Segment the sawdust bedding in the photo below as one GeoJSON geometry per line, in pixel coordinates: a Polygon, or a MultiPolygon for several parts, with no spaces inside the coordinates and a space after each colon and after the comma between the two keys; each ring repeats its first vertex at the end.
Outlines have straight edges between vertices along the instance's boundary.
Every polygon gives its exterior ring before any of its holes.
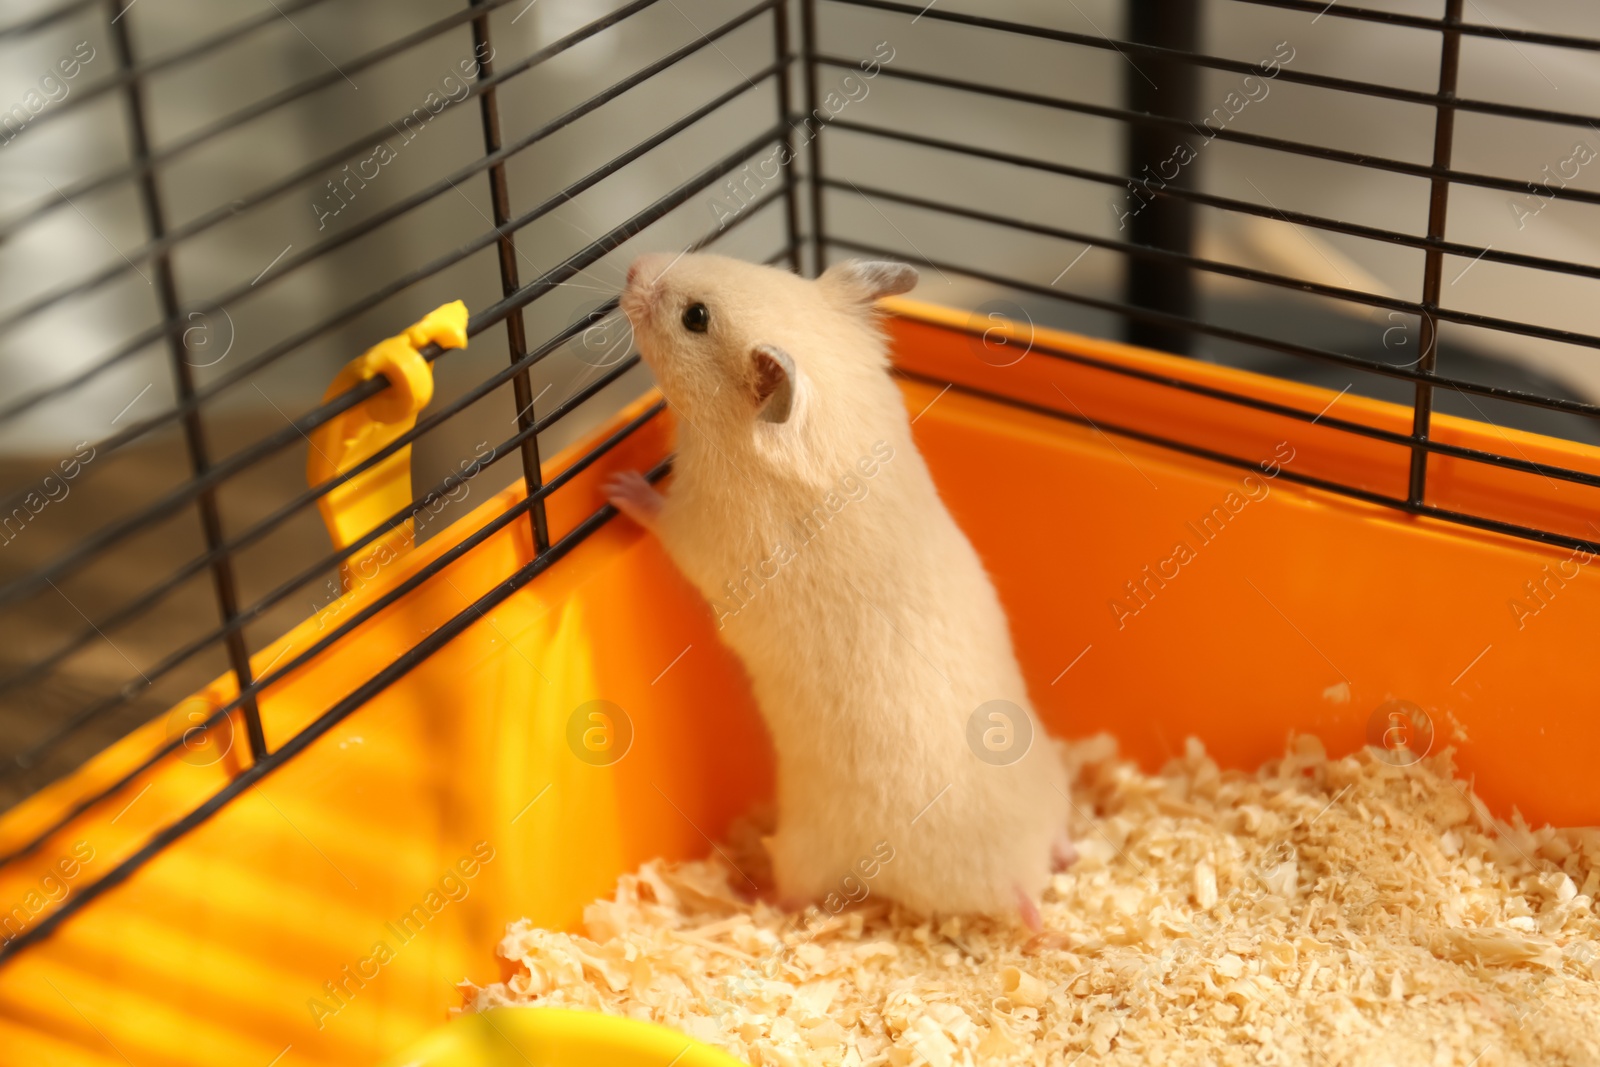
{"type": "Polygon", "coordinates": [[[1073,833],[1081,858],[1045,892],[1041,935],[995,920],[918,917],[870,896],[843,910],[788,914],[748,895],[745,876],[761,878],[758,837],[749,828],[707,861],[649,864],[622,878],[613,898],[588,905],[580,933],[553,932],[514,922],[499,947],[509,979],[486,987],[463,985],[468,1010],[522,1003],[596,1010],[669,1025],[760,1067],[1134,1064],[1427,1065],[1600,1065],[1600,832],[1497,824],[1456,776],[1448,754],[1398,768],[1368,753],[1330,761],[1314,738],[1302,738],[1255,774],[1219,770],[1196,741],[1157,777],[1118,759],[1110,738],[1060,746],[1075,776],[1073,833]]]}

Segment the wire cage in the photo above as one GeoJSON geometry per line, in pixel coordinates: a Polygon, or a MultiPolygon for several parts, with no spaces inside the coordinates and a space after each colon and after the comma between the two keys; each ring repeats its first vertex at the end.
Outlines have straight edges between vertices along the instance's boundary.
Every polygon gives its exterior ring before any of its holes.
{"type": "Polygon", "coordinates": [[[0,439],[18,448],[0,518],[0,610],[12,649],[0,680],[11,825],[0,864],[31,880],[84,820],[120,817],[163,764],[213,767],[204,792],[6,932],[0,968],[16,962],[553,569],[616,516],[572,488],[621,455],[666,476],[663,412],[615,311],[621,264],[641,249],[711,249],[812,274],[846,254],[905,259],[924,269],[924,292],[960,313],[900,301],[889,310],[900,376],[936,400],[952,392],[1084,428],[1110,443],[1252,472],[1271,449],[1216,429],[1251,418],[1295,435],[1304,459],[1274,477],[1392,514],[1551,549],[1578,567],[1600,552],[1600,393],[1554,368],[1587,364],[1600,339],[1588,290],[1600,268],[1551,244],[1518,246],[1479,222],[1487,202],[1518,235],[1541,213],[1593,208],[1594,100],[1569,111],[1480,94],[1474,67],[1521,55],[1593,57],[1600,38],[1499,26],[1445,0],[1406,13],[1311,0],[1129,0],[1110,34],[1083,10],[1007,19],[970,5],[865,0],[588,4],[514,0],[406,4],[342,22],[327,0],[285,0],[245,16],[213,11],[178,25],[153,2],[70,0],[0,28],[0,44],[63,55],[0,121],[0,153],[62,179],[20,181],[0,227],[15,264],[2,318],[18,350],[0,404],[0,439]],[[421,346],[438,385],[432,405],[373,454],[307,487],[301,473],[318,431],[394,387],[383,375],[320,394],[347,358],[457,296],[469,306],[468,347],[421,346]],[[371,668],[289,730],[264,727],[261,703],[481,547],[515,535],[530,553],[405,645],[383,645],[371,668]],[[394,456],[415,464],[417,491],[330,552],[318,506],[394,456]],[[1017,388],[1003,374],[1024,356],[1138,389],[1142,406],[1017,388]],[[1312,39],[1373,28],[1405,55],[1376,54],[1357,77],[1311,70],[1312,39]],[[349,568],[398,535],[418,564],[354,602],[349,568]],[[1478,161],[1525,128],[1554,154],[1539,173],[1500,173],[1478,161]],[[977,356],[960,370],[910,351],[935,327],[977,356]],[[1317,211],[1294,188],[1313,173],[1353,191],[1317,211]],[[1207,41],[1206,20],[1255,26],[1249,40],[1207,41]],[[1202,177],[1225,158],[1244,162],[1227,192],[1202,177]],[[89,165],[61,164],[75,138],[101,142],[89,165]],[[1319,106],[1338,118],[1300,129],[1292,117],[1319,106]],[[277,640],[308,617],[320,624],[292,646],[277,640]],[[119,738],[118,758],[80,769],[119,738]],[[1263,170],[1288,161],[1271,197],[1263,170]],[[1498,295],[1546,291],[1538,306],[1498,295]]]}

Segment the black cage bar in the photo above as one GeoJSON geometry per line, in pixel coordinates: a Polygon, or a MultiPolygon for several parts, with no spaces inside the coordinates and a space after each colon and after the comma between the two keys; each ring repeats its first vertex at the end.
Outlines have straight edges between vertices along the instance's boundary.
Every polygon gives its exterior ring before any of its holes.
{"type": "MultiPolygon", "coordinates": [[[[1206,192],[1194,175],[1160,183],[1147,177],[1173,136],[1207,122],[1194,97],[1203,71],[1249,74],[1257,65],[1206,51],[1199,4],[1128,0],[1118,35],[1035,26],[952,6],[881,0],[730,0],[717,20],[685,16],[680,42],[524,132],[511,133],[507,104],[530,73],[679,7],[633,0],[525,55],[499,53],[525,6],[508,0],[441,0],[431,20],[181,133],[163,137],[151,80],[183,71],[223,48],[248,48],[290,16],[327,10],[327,0],[288,1],[161,54],[136,54],[141,10],[130,0],[76,0],[0,28],[0,43],[24,42],[71,25],[111,43],[116,68],[25,123],[20,137],[93,113],[96,100],[121,97],[128,148],[125,162],[74,179],[0,220],[0,241],[70,216],[82,198],[129,194],[138,202],[143,235],[103,266],[56,276],[0,315],[0,327],[19,330],[132,282],[149,280],[151,321],[133,322],[110,350],[33,387],[0,394],[0,434],[76,400],[158,348],[166,354],[173,402],[95,440],[97,455],[128,454],[169,432],[181,436],[187,475],[0,583],[0,614],[18,618],[123,547],[185,517],[197,523],[202,547],[178,566],[0,678],[0,699],[50,685],[75,657],[150,617],[196,580],[208,581],[216,624],[168,642],[135,678],[39,714],[35,734],[5,754],[0,776],[69,772],[56,753],[217,655],[240,694],[196,728],[214,730],[236,715],[248,742],[249,765],[222,790],[0,950],[0,963],[26,948],[303,749],[565,555],[615,513],[604,507],[552,541],[545,501],[664,408],[659,402],[549,479],[541,469],[541,439],[637,370],[633,353],[545,401],[533,375],[617,308],[610,294],[560,330],[535,330],[540,302],[571,285],[595,285],[592,269],[653,228],[694,215],[693,249],[769,240],[750,256],[820,273],[834,252],[894,256],[1028,299],[1110,315],[1133,342],[1185,354],[1207,340],[1394,381],[1413,393],[1411,433],[1400,434],[1041,346],[1040,354],[1406,448],[1411,457],[1408,493],[1398,497],[1284,470],[1284,477],[1390,508],[1597,553],[1600,541],[1440,507],[1428,501],[1429,456],[1446,456],[1592,489],[1600,486],[1592,473],[1437,441],[1429,433],[1441,390],[1593,421],[1600,406],[1586,399],[1441,372],[1437,344],[1441,322],[1566,346],[1589,360],[1600,336],[1558,325],[1487,315],[1447,303],[1446,257],[1594,282],[1600,266],[1449,239],[1445,222],[1452,188],[1527,194],[1526,179],[1462,168],[1452,148],[1460,115],[1578,130],[1600,128],[1600,115],[1462,96],[1463,40],[1596,52],[1600,39],[1483,25],[1465,18],[1462,0],[1441,0],[1438,18],[1302,0],[1211,0],[1432,36],[1438,85],[1430,92],[1291,68],[1277,72],[1284,85],[1431,114],[1427,163],[1209,126],[1205,135],[1239,147],[1427,182],[1429,210],[1419,233],[1206,192]],[[203,239],[305,194],[406,118],[402,106],[366,133],[222,196],[189,218],[173,222],[169,195],[181,165],[235,132],[389,63],[404,63],[438,39],[457,41],[480,60],[459,101],[477,112],[475,147],[448,170],[306,247],[287,248],[259,278],[186,300],[178,262],[203,239]],[[507,355],[460,392],[425,411],[412,430],[344,475],[283,497],[245,524],[224,523],[218,499],[303,443],[311,431],[388,387],[381,377],[285,414],[282,425],[231,449],[219,448],[215,418],[254,381],[492,249],[494,290],[476,305],[467,330],[479,347],[504,334],[507,355]],[[855,18],[885,20],[901,31],[1020,42],[1057,51],[1059,63],[1094,51],[1125,60],[1114,103],[1014,87],[981,72],[900,61],[877,72],[896,89],[1117,125],[1121,160],[1108,170],[826,110],[827,80],[864,59],[837,48],[835,30],[855,18]],[[513,521],[527,523],[535,558],[292,737],[268,745],[256,697],[513,521]],[[312,590],[317,579],[514,454],[491,483],[520,479],[527,497],[297,655],[252,674],[250,628],[312,590]],[[252,549],[306,517],[331,489],[416,442],[435,438],[495,396],[515,413],[486,463],[433,482],[351,547],[313,553],[263,591],[247,596],[239,577],[252,549]],[[295,287],[361,239],[388,235],[476,188],[489,208],[450,248],[408,258],[388,277],[215,373],[197,376],[184,347],[194,319],[295,287]],[[1118,191],[1138,185],[1151,206],[1117,237],[1017,216],[990,204],[922,194],[879,167],[868,181],[851,179],[841,138],[871,153],[892,149],[1118,191]],[[1416,251],[1424,265],[1415,300],[1207,258],[1194,238],[1201,212],[1281,223],[1416,251]],[[846,196],[947,225],[1116,254],[1125,272],[1118,298],[876,241],[833,225],[846,196]],[[1416,319],[1419,359],[1403,365],[1210,320],[1199,294],[1221,277],[1416,319]],[[518,211],[516,168],[621,109],[677,69],[707,59],[733,69],[694,106],[518,211]],[[581,197],[715,127],[725,133],[719,146],[559,260],[538,265],[539,228],[581,197]],[[695,207],[773,149],[790,162],[777,182],[708,230],[695,207]],[[776,109],[749,116],[767,93],[776,109]],[[737,39],[743,66],[723,49],[737,39]]],[[[0,862],[10,863],[183,747],[175,737],[0,862]]],[[[1252,460],[1102,422],[1097,428],[1231,465],[1252,460]]],[[[1536,189],[1541,199],[1592,209],[1600,192],[1572,184],[1536,189]]],[[[424,358],[463,367],[468,357],[433,347],[424,358]]],[[[0,523],[25,499],[27,485],[0,502],[0,523]]]]}

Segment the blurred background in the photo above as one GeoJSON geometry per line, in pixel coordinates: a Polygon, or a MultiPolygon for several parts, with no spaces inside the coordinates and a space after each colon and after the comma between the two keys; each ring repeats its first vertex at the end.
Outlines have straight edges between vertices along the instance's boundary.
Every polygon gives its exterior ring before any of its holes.
{"type": "MultiPolygon", "coordinates": [[[[0,605],[0,806],[9,806],[229,668],[220,642],[202,642],[219,624],[200,516],[188,497],[114,537],[107,535],[195,476],[176,405],[174,350],[163,338],[162,250],[184,326],[174,346],[206,400],[200,422],[210,463],[220,463],[314,407],[344,362],[450,299],[480,311],[502,297],[480,101],[468,93],[478,53],[465,0],[66,0],[9,0],[0,38],[0,524],[31,494],[49,503],[0,532],[0,586],[64,556],[73,564],[0,605]],[[154,244],[131,101],[141,97],[153,188],[170,241],[154,244]]],[[[1094,236],[1128,240],[1126,189],[859,133],[851,124],[1125,175],[1128,128],[1114,118],[959,92],[904,74],[952,77],[1109,108],[1137,106],[1150,66],[1118,50],[1022,37],[927,16],[818,1],[818,51],[868,68],[820,64],[816,90],[845,101],[823,136],[828,234],[952,266],[924,270],[917,298],[971,309],[1000,298],[1034,322],[1106,337],[1127,336],[1119,315],[1042,295],[1041,287],[1103,302],[1122,300],[1128,259],[1109,249],[926,210],[883,191],[1094,236]],[[989,284],[955,267],[1028,281],[1033,291],[989,284]]],[[[766,159],[779,110],[771,15],[720,31],[750,0],[663,0],[565,48],[562,39],[624,7],[618,0],[515,0],[487,6],[495,71],[528,66],[497,89],[502,141],[522,146],[506,162],[511,217],[539,214],[515,234],[521,282],[533,280],[733,152],[766,159]],[[572,195],[569,187],[724,93],[726,103],[572,195]],[[570,111],[636,74],[637,84],[578,116],[570,111]],[[681,48],[689,54],[651,75],[649,68],[681,48]]],[[[1411,246],[1289,223],[1280,213],[1303,212],[1417,236],[1427,232],[1429,181],[1413,175],[1173,133],[1200,146],[1181,170],[1191,189],[1271,207],[1274,218],[1195,207],[1193,249],[1205,258],[1390,298],[1421,299],[1424,253],[1411,246]]],[[[1458,184],[1450,190],[1447,237],[1474,247],[1600,265],[1600,205],[1540,194],[1543,186],[1600,192],[1600,129],[1460,112],[1452,166],[1532,186],[1528,193],[1458,184]]],[[[1438,32],[1227,0],[1194,0],[1194,47],[1215,56],[1431,94],[1439,81],[1438,32]]],[[[1435,109],[1424,105],[1201,68],[1191,88],[1196,115],[1226,114],[1228,130],[1426,166],[1432,158],[1435,109]]],[[[716,250],[765,261],[788,244],[782,197],[748,209],[743,204],[811,171],[806,151],[771,184],[741,172],[691,197],[525,310],[531,347],[614,296],[629,258],[640,251],[681,249],[737,218],[716,250]]],[[[1196,273],[1195,317],[1214,325],[1403,367],[1420,357],[1417,317],[1238,278],[1196,273]]],[[[252,651],[331,602],[338,582],[319,514],[307,508],[273,523],[234,556],[240,603],[257,609],[242,632],[252,651]]],[[[1461,39],[1461,96],[1586,115],[1600,110],[1596,52],[1469,35],[1461,39]]],[[[1457,378],[1600,403],[1600,362],[1591,346],[1444,323],[1437,369],[1457,378]]],[[[1596,280],[1447,255],[1442,276],[1443,306],[1580,334],[1600,334],[1596,280]]],[[[470,403],[415,445],[413,486],[419,495],[515,432],[518,409],[508,384],[470,403]]],[[[216,496],[224,537],[252,530],[305,488],[306,443],[295,439],[223,480],[216,496]]],[[[1408,404],[1409,382],[1194,333],[1190,355],[1408,404]]],[[[1132,36],[1125,0],[938,0],[929,9],[1007,19],[1099,38],[1132,36]]],[[[629,352],[625,326],[613,316],[532,368],[535,412],[548,412],[629,352]]],[[[1468,22],[1600,38],[1600,8],[1590,0],[1466,0],[1468,22]]],[[[1598,444],[1600,425],[1584,417],[1440,390],[1438,410],[1598,444]]],[[[507,331],[498,325],[435,363],[437,410],[507,365],[507,331]]],[[[651,385],[640,366],[540,435],[540,454],[551,457],[651,385]]],[[[521,475],[503,454],[417,527],[422,541],[521,475]]],[[[1393,0],[1383,11],[1437,18],[1444,0],[1393,0]]],[[[805,109],[800,64],[789,72],[795,112],[805,109]]],[[[790,3],[790,48],[799,47],[799,3],[790,3]]]]}

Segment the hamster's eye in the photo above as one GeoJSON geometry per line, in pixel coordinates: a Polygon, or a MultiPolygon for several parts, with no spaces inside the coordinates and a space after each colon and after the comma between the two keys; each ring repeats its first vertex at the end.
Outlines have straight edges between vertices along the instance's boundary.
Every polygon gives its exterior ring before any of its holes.
{"type": "Polygon", "coordinates": [[[703,333],[707,331],[709,324],[709,311],[703,303],[694,303],[686,308],[682,317],[683,326],[691,332],[703,333]]]}

